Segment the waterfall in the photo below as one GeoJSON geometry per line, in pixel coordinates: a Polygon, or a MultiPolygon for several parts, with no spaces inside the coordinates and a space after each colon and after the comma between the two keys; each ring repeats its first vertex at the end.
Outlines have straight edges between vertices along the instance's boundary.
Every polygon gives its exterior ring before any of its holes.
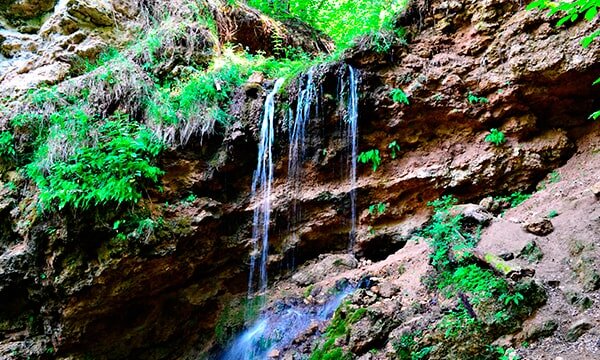
{"type": "Polygon", "coordinates": [[[350,150],[350,160],[351,164],[349,173],[351,212],[351,230],[349,236],[349,251],[352,252],[356,238],[356,191],[357,167],[358,129],[357,121],[358,119],[358,92],[357,88],[358,78],[356,70],[351,66],[349,66],[349,92],[347,108],[348,142],[350,150]]]}
{"type": "Polygon", "coordinates": [[[256,260],[260,249],[260,256],[259,277],[257,290],[259,295],[265,293],[267,286],[267,267],[270,212],[270,197],[273,178],[273,160],[272,149],[274,138],[274,126],[275,96],[285,81],[283,78],[277,80],[274,87],[265,100],[264,113],[260,129],[260,137],[257,167],[254,174],[251,193],[255,203],[255,207],[253,217],[253,230],[252,234],[253,248],[250,261],[250,269],[248,285],[248,296],[251,301],[256,294],[256,290],[254,286],[254,278],[256,270],[256,260]]]}
{"type": "MultiPolygon", "coordinates": [[[[305,133],[307,124],[310,118],[311,109],[317,94],[316,87],[314,81],[314,68],[310,68],[307,74],[304,88],[299,91],[295,115],[293,119],[290,118],[289,131],[288,180],[291,202],[288,227],[294,244],[297,240],[296,229],[297,225],[301,218],[301,213],[298,207],[298,196],[302,191],[302,167],[306,148],[305,139],[305,133]]],[[[294,262],[292,258],[292,267],[294,267],[294,262]]]]}
{"type": "MultiPolygon", "coordinates": [[[[302,302],[292,301],[292,304],[281,304],[261,313],[258,319],[232,341],[225,352],[221,354],[221,360],[243,360],[266,359],[271,351],[285,349],[314,322],[323,322],[330,319],[345,297],[354,291],[357,287],[346,283],[343,287],[336,287],[338,292],[323,303],[314,305],[307,305],[302,302]]],[[[257,295],[263,295],[267,288],[267,279],[266,266],[268,251],[268,235],[270,215],[270,195],[273,178],[272,144],[274,139],[274,97],[283,84],[283,79],[279,79],[265,101],[260,134],[258,161],[252,184],[252,195],[255,205],[253,224],[253,252],[251,256],[248,295],[250,306],[264,307],[264,300],[260,299],[258,304],[254,301],[257,295]],[[255,287],[256,262],[260,252],[260,268],[257,294],[255,287]]],[[[318,93],[314,79],[314,69],[310,69],[307,74],[305,83],[299,93],[295,113],[288,114],[289,128],[288,181],[291,200],[289,226],[293,237],[300,217],[298,206],[298,195],[302,190],[302,170],[306,145],[305,141],[306,129],[313,107],[318,114],[318,93]]],[[[350,243],[349,247],[351,251],[356,237],[356,171],[358,139],[357,121],[358,115],[357,72],[350,66],[348,85],[348,99],[344,121],[347,128],[347,139],[350,168],[348,176],[350,184],[351,219],[350,243]]],[[[340,94],[344,93],[344,84],[340,84],[340,94]]],[[[344,97],[340,96],[340,104],[344,97]]]]}

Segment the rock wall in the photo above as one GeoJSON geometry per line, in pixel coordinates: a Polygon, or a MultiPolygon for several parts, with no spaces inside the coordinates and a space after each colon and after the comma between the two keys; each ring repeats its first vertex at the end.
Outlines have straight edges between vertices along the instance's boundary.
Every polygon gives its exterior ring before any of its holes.
{"type": "MultiPolygon", "coordinates": [[[[367,164],[360,166],[357,192],[359,221],[356,255],[376,262],[404,246],[414,230],[428,220],[427,202],[450,192],[466,202],[531,187],[577,152],[577,141],[595,125],[586,120],[596,98],[591,84],[598,75],[599,45],[582,49],[577,41],[598,24],[580,22],[566,29],[555,29],[550,18],[524,10],[519,2],[509,0],[469,1],[414,1],[397,23],[407,29],[407,41],[378,53],[377,38],[367,38],[344,54],[340,62],[318,66],[315,75],[320,87],[319,111],[309,119],[301,193],[290,194],[287,173],[288,137],[284,106],[278,115],[275,156],[276,162],[269,267],[271,279],[288,276],[290,263],[301,264],[325,253],[345,249],[348,242],[349,184],[344,170],[348,159],[343,123],[344,107],[338,96],[340,80],[347,79],[347,63],[360,71],[359,150],[380,149],[383,163],[374,173],[367,164]],[[500,128],[507,136],[507,143],[497,148],[483,140],[490,128],[500,128]],[[402,88],[409,98],[409,105],[394,102],[389,94],[393,88],[402,88]],[[294,201],[301,210],[292,237],[288,220],[294,201]],[[384,202],[388,210],[378,217],[367,213],[369,205],[384,202]],[[387,148],[395,140],[401,149],[394,160],[387,148]],[[469,93],[488,101],[480,104],[468,101],[469,93]]],[[[0,197],[0,356],[8,358],[180,359],[193,358],[213,347],[215,327],[226,304],[246,291],[252,215],[250,184],[256,158],[257,126],[264,97],[272,83],[267,81],[238,89],[230,111],[236,120],[229,129],[206,139],[195,138],[184,147],[167,151],[162,157],[164,193],[151,193],[143,204],[164,223],[159,230],[141,236],[138,242],[114,242],[114,231],[93,212],[44,215],[35,211],[35,187],[15,172],[6,173],[1,180],[18,184],[16,189],[2,187],[0,197]]],[[[65,86],[75,63],[73,54],[92,59],[108,44],[126,41],[139,23],[144,3],[69,1],[57,4],[28,2],[2,4],[0,15],[12,21],[1,33],[0,89],[18,99],[19,93],[44,83],[65,86]]],[[[220,43],[197,28],[193,31],[203,40],[194,56],[208,59],[220,43]]],[[[187,58],[187,44],[181,44],[160,73],[169,74],[187,58]]],[[[277,104],[295,106],[295,96],[301,84],[298,78],[277,98],[277,104]]],[[[269,45],[237,37],[237,41],[259,50],[269,45]]],[[[304,44],[310,51],[330,46],[324,41],[304,44]]],[[[246,26],[257,15],[252,11],[236,22],[246,26]]],[[[4,110],[0,126],[5,127],[10,115],[4,110]]],[[[219,35],[232,38],[225,26],[219,35]]],[[[222,12],[238,19],[239,12],[222,12]]],[[[415,264],[424,271],[425,263],[415,264]]]]}

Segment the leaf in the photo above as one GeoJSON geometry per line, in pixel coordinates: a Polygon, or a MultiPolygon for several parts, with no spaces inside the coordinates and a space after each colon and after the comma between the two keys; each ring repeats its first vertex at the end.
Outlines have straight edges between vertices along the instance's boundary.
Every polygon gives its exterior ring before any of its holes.
{"type": "Polygon", "coordinates": [[[597,8],[596,6],[593,6],[589,9],[588,9],[584,16],[586,20],[591,21],[592,21],[597,14],[598,13],[597,8]]]}
{"type": "Polygon", "coordinates": [[[581,40],[581,43],[582,47],[587,48],[592,43],[593,39],[592,37],[588,36],[581,40]]]}

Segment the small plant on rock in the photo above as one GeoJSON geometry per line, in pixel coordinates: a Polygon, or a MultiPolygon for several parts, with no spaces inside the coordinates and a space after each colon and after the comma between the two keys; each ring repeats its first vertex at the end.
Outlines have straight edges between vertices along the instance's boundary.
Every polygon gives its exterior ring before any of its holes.
{"type": "Polygon", "coordinates": [[[370,205],[368,211],[370,215],[381,215],[385,213],[386,209],[386,204],[380,202],[380,203],[370,205]]]}
{"type": "Polygon", "coordinates": [[[403,103],[407,105],[409,105],[409,101],[408,96],[402,89],[396,88],[397,89],[393,89],[390,93],[390,97],[391,96],[393,101],[397,103],[403,103]]]}
{"type": "Polygon", "coordinates": [[[469,92],[467,96],[467,99],[469,103],[473,105],[478,104],[485,104],[489,103],[489,102],[488,98],[484,97],[481,97],[477,96],[471,92],[469,92]]]}
{"type": "Polygon", "coordinates": [[[388,144],[388,149],[390,149],[392,159],[396,159],[398,153],[401,149],[396,140],[395,140],[388,144]]]}
{"type": "Polygon", "coordinates": [[[371,163],[372,168],[374,172],[378,169],[377,168],[381,165],[381,160],[380,153],[378,149],[372,149],[365,152],[360,153],[357,158],[359,162],[364,164],[371,163]]]}
{"type": "Polygon", "coordinates": [[[497,129],[493,128],[494,129],[491,129],[489,134],[484,138],[486,142],[494,144],[495,146],[499,146],[506,142],[506,140],[505,136],[503,132],[497,129]]]}

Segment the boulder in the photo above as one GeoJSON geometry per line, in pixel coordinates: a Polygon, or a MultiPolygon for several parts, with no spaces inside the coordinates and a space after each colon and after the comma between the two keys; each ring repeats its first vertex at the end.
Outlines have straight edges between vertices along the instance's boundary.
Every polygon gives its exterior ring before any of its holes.
{"type": "Polygon", "coordinates": [[[481,224],[485,224],[489,222],[493,219],[493,215],[488,212],[487,208],[481,205],[471,204],[462,204],[453,207],[450,212],[452,216],[462,215],[464,219],[472,221],[481,224]]]}
{"type": "Polygon", "coordinates": [[[591,320],[587,318],[583,318],[573,323],[569,328],[566,334],[566,340],[573,342],[575,341],[593,327],[591,320]]]}
{"type": "Polygon", "coordinates": [[[546,236],[553,232],[554,228],[552,222],[548,219],[535,219],[523,225],[526,232],[539,236],[546,236]]]}

